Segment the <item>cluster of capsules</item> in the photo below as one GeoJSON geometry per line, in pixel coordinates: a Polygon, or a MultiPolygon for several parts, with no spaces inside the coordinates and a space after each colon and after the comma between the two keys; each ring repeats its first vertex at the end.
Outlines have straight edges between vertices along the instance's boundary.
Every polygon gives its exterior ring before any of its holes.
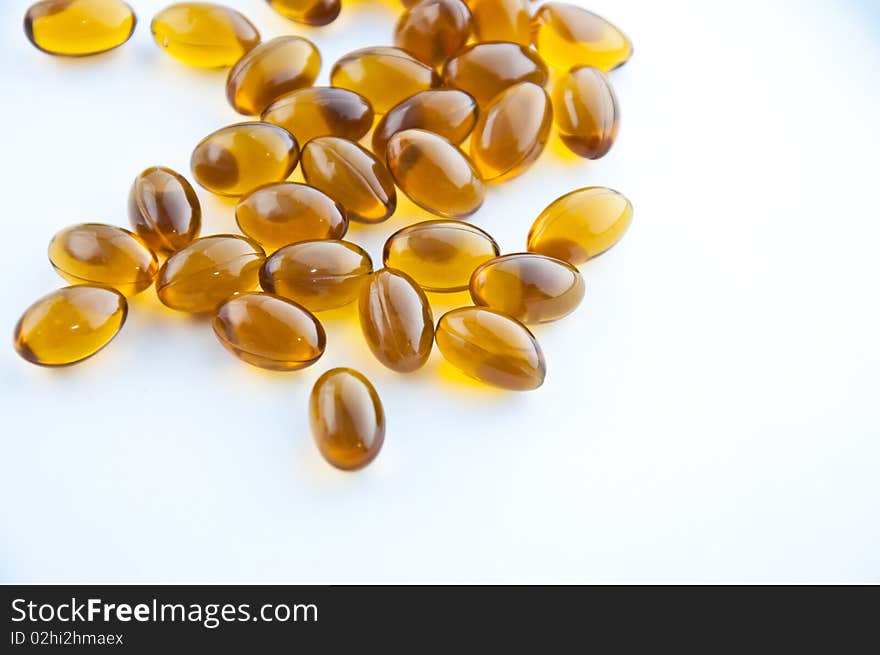
{"type": "MultiPolygon", "coordinates": [[[[79,224],[60,231],[51,241],[48,259],[71,286],[53,292],[27,308],[15,329],[15,348],[26,360],[51,367],[72,364],[93,355],[113,338],[125,321],[128,297],[154,285],[160,302],[175,310],[211,315],[219,342],[243,362],[273,370],[298,370],[315,363],[325,350],[326,334],[315,314],[356,301],[364,338],[378,360],[393,371],[409,373],[425,365],[434,344],[451,364],[484,383],[512,390],[532,390],[543,384],[546,368],[541,348],[527,325],[560,319],[574,310],[584,297],[584,281],[577,267],[616,244],[631,223],[632,206],[622,194],[604,187],[579,188],[550,203],[530,227],[526,252],[503,255],[490,234],[462,220],[482,206],[487,185],[515,177],[532,164],[545,147],[554,119],[562,141],[576,154],[593,160],[606,154],[616,137],[619,119],[617,99],[605,73],[628,60],[632,47],[622,32],[602,18],[577,6],[548,2],[532,13],[527,0],[425,0],[407,3],[394,31],[394,46],[371,47],[348,53],[333,65],[329,87],[314,86],[322,61],[313,42],[295,35],[262,42],[255,26],[236,10],[210,3],[179,3],[162,10],[151,23],[157,45],[190,66],[228,67],[227,99],[239,113],[261,119],[222,127],[198,142],[191,156],[192,177],[211,193],[239,198],[234,215],[243,235],[200,236],[201,212],[198,196],[183,175],[164,167],[150,167],[135,178],[129,197],[130,230],[106,224],[79,224]],[[379,224],[395,212],[397,188],[419,206],[441,218],[405,226],[386,241],[380,270],[360,245],[344,240],[350,221],[379,224]],[[436,323],[426,293],[469,290],[474,304],[446,312],[436,323]],[[550,64],[557,72],[551,95],[547,92],[550,64]],[[299,164],[305,183],[287,181],[299,164]]],[[[319,450],[332,465],[349,470],[364,467],[378,454],[385,436],[384,409],[372,384],[358,371],[338,367],[321,375],[310,394],[310,422],[319,450]]],[[[137,23],[132,9],[119,0],[45,0],[30,7],[25,18],[25,33],[39,49],[57,55],[80,56],[109,50],[127,41],[137,23]]],[[[268,0],[270,5],[293,20],[321,25],[339,14],[339,0],[268,0]]]]}

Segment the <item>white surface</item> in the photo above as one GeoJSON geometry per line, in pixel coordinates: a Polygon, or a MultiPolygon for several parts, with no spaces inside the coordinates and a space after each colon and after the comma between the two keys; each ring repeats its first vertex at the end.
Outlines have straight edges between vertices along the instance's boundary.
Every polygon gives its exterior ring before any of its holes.
{"type": "MultiPolygon", "coordinates": [[[[880,249],[877,71],[880,67],[880,13],[875,2],[750,2],[727,6],[704,2],[597,0],[589,5],[624,27],[636,45],[635,57],[613,76],[624,114],[619,143],[603,161],[573,163],[548,151],[527,175],[492,190],[475,223],[493,233],[505,251],[521,250],[531,221],[548,202],[579,185],[606,184],[627,193],[635,205],[634,225],[619,247],[587,266],[588,296],[575,316],[537,330],[548,360],[548,380],[537,393],[509,395],[450,380],[436,351],[427,369],[410,376],[395,375],[372,360],[353,323],[328,319],[329,347],[319,364],[298,374],[271,374],[239,363],[220,346],[208,325],[162,309],[150,291],[133,300],[128,323],[112,346],[84,365],[60,371],[35,368],[17,357],[8,340],[1,349],[0,578],[4,581],[292,582],[495,581],[880,581],[880,249]],[[373,465],[356,475],[337,472],[322,461],[307,430],[306,399],[316,376],[336,364],[358,367],[376,383],[388,413],[387,445],[373,465]]],[[[224,73],[189,70],[158,51],[149,35],[149,21],[165,0],[131,0],[141,18],[133,40],[111,55],[71,62],[42,55],[28,44],[19,25],[27,2],[15,0],[0,7],[0,55],[4,253],[0,260],[3,329],[7,335],[29,302],[62,284],[46,261],[45,248],[55,230],[85,220],[126,224],[125,197],[132,178],[147,165],[164,164],[186,173],[192,146],[212,129],[239,119],[224,100],[224,73]]],[[[357,3],[330,27],[309,31],[277,17],[262,0],[233,1],[268,37],[290,32],[310,35],[325,56],[321,82],[338,56],[356,47],[389,42],[394,13],[388,4],[357,3]]],[[[405,205],[389,223],[350,231],[378,261],[385,236],[422,215],[405,205]]],[[[234,230],[232,206],[199,190],[206,214],[205,233],[234,230]]],[[[438,314],[457,298],[434,305],[438,314]]]]}

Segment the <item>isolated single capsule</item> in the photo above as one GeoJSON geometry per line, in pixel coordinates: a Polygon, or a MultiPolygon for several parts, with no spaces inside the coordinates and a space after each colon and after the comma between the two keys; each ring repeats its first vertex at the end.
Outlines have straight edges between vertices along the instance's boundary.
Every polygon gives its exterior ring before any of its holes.
{"type": "Polygon", "coordinates": [[[553,113],[550,98],[542,87],[530,82],[522,82],[509,87],[488,104],[478,120],[473,133],[471,143],[471,157],[485,181],[500,181],[514,177],[522,173],[536,160],[543,150],[550,134],[553,113]]]}
{"type": "Polygon", "coordinates": [[[440,135],[452,143],[457,145],[464,141],[471,132],[477,120],[477,103],[468,93],[454,89],[432,89],[420,92],[404,100],[384,115],[375,128],[372,138],[372,149],[380,158],[385,159],[387,142],[395,133],[412,128],[422,129],[440,135]]]}
{"type": "Polygon", "coordinates": [[[27,37],[35,47],[49,54],[65,56],[87,56],[109,51],[125,43],[133,34],[136,24],[136,17],[131,7],[120,0],[41,0],[28,7],[24,19],[24,29],[27,37]]]}
{"type": "Polygon", "coordinates": [[[331,87],[310,87],[297,90],[281,96],[265,109],[261,120],[281,126],[294,135],[299,144],[305,144],[312,139],[321,136],[334,136],[354,141],[361,139],[372,127],[374,116],[373,110],[369,102],[358,94],[347,89],[331,87]]]}
{"type": "Polygon", "coordinates": [[[295,301],[314,313],[343,306],[357,299],[362,287],[372,272],[372,262],[368,253],[354,243],[338,240],[315,240],[292,244],[281,248],[267,259],[260,271],[260,283],[264,290],[295,301]]]}
{"type": "Polygon", "coordinates": [[[398,103],[420,91],[441,85],[440,78],[433,68],[420,61],[405,51],[398,48],[378,46],[365,48],[351,52],[338,60],[333,67],[330,76],[332,86],[345,88],[356,92],[368,100],[376,113],[383,114],[398,103]]]}
{"type": "Polygon", "coordinates": [[[504,314],[482,307],[462,307],[445,313],[438,322],[436,332],[437,345],[444,358],[467,375],[487,384],[511,390],[526,391],[540,387],[546,375],[546,367],[542,350],[531,332],[520,322],[504,314]]]}
{"type": "Polygon", "coordinates": [[[191,157],[191,166],[194,177],[199,184],[215,194],[227,196],[241,196],[264,184],[283,181],[294,171],[299,158],[298,142],[291,134],[279,126],[263,122],[246,122],[223,127],[207,136],[196,146],[191,157]]]}
{"type": "Polygon", "coordinates": [[[542,86],[546,84],[548,77],[548,70],[546,65],[534,51],[517,43],[499,42],[489,42],[470,45],[446,63],[443,70],[443,80],[449,86],[463,90],[473,96],[481,107],[487,104],[503,90],[514,84],[527,81],[542,86]]]}
{"type": "Polygon", "coordinates": [[[115,290],[103,286],[79,285],[56,290],[33,303],[22,315],[14,329],[14,347],[20,356],[31,363],[44,366],[64,366],[79,362],[95,354],[110,342],[120,330],[127,317],[127,303],[125,297],[115,290]]]}
{"type": "Polygon", "coordinates": [[[423,62],[431,66],[441,65],[451,56],[458,52],[467,42],[473,28],[473,24],[470,12],[466,4],[460,0],[422,0],[402,13],[396,24],[394,32],[394,44],[410,53],[423,62]]]}
{"type": "Polygon", "coordinates": [[[201,207],[194,189],[184,177],[172,170],[164,167],[149,167],[137,176],[130,190],[128,206],[129,221],[134,231],[154,253],[169,254],[183,248],[198,236],[201,226],[201,207]]]}
{"type": "Polygon", "coordinates": [[[473,271],[481,264],[499,255],[499,248],[494,239],[486,232],[472,225],[456,220],[430,220],[405,227],[391,235],[385,244],[383,251],[384,266],[407,273],[423,290],[435,292],[453,292],[467,289],[473,271]]]}
{"type": "Polygon", "coordinates": [[[128,296],[139,293],[150,286],[157,274],[158,266],[156,256],[138,236],[125,229],[110,225],[95,223],[84,223],[65,228],[56,234],[50,242],[48,254],[51,264],[64,279],[75,284],[94,284],[108,286],[128,296]]]}
{"type": "Polygon", "coordinates": [[[451,218],[464,218],[475,212],[482,205],[485,194],[485,186],[478,171],[469,157],[456,146],[440,136],[423,130],[410,129],[394,134],[388,142],[386,151],[389,170],[400,189],[416,204],[432,213],[451,218]]]}
{"type": "Polygon", "coordinates": [[[488,260],[475,270],[470,281],[470,293],[475,305],[485,306],[517,319],[524,323],[540,323],[558,320],[574,311],[583,299],[585,286],[582,275],[575,267],[564,261],[534,253],[515,253],[488,260]]]}
{"type": "Polygon", "coordinates": [[[580,156],[590,159],[599,159],[607,153],[616,139],[619,125],[619,110],[616,95],[606,75],[596,68],[582,67],[570,71],[556,82],[553,91],[553,105],[556,109],[554,116],[561,139],[571,151],[580,156]]]}
{"type": "Polygon", "coordinates": [[[232,66],[246,53],[259,44],[260,34],[254,25],[241,13],[225,6],[204,2],[181,2],[169,6],[157,13],[151,24],[151,32],[156,43],[176,59],[193,67],[212,68],[232,66]]]}
{"type": "Polygon", "coordinates": [[[326,343],[325,331],[319,321],[307,310],[296,303],[274,295],[264,293],[248,292],[229,298],[218,307],[213,323],[214,332],[224,347],[242,361],[268,370],[289,371],[302,369],[316,362],[324,352],[326,343]]]}
{"type": "Polygon", "coordinates": [[[356,470],[365,467],[378,455],[384,441],[385,431],[385,417],[383,408],[376,390],[365,376],[351,368],[334,368],[324,373],[316,382],[311,392],[309,404],[310,427],[317,447],[328,463],[342,470],[356,470]]]}
{"type": "Polygon", "coordinates": [[[528,250],[567,261],[574,265],[582,264],[606,251],[619,241],[630,225],[633,209],[627,198],[618,192],[604,187],[586,187],[571,192],[557,199],[542,211],[533,224],[528,235],[528,250]]]}
{"type": "Polygon", "coordinates": [[[474,30],[477,42],[502,41],[518,43],[524,46],[530,46],[530,27],[531,15],[528,5],[528,0],[467,0],[474,23],[474,30]]]}
{"type": "Polygon", "coordinates": [[[260,187],[242,198],[235,210],[236,221],[241,230],[271,252],[283,246],[297,242],[318,239],[341,239],[348,229],[348,221],[344,208],[321,191],[308,185],[289,182],[281,182],[260,187]]]}
{"type": "Polygon", "coordinates": [[[552,66],[565,70],[583,66],[591,66],[607,72],[624,64],[632,54],[632,44],[622,31],[603,18],[581,7],[559,2],[548,2],[540,7],[532,18],[532,41],[543,59],[552,66]]]}
{"type": "Polygon", "coordinates": [[[392,269],[384,268],[373,274],[361,290],[358,306],[362,331],[369,347],[378,360],[390,369],[403,373],[415,371],[426,363],[433,345],[434,332],[433,317],[429,303],[422,289],[406,274],[392,269]]]}
{"type": "Polygon", "coordinates": [[[280,14],[290,20],[314,26],[322,26],[333,22],[339,15],[341,8],[341,0],[267,0],[268,4],[280,14]]]}
{"type": "Polygon", "coordinates": [[[321,58],[318,50],[312,42],[304,38],[295,36],[282,36],[260,44],[242,56],[227,74],[226,93],[228,101],[237,112],[247,115],[259,115],[272,102],[286,93],[313,85],[321,68],[321,58]]]}
{"type": "Polygon", "coordinates": [[[197,239],[188,246],[171,256],[160,269],[156,283],[157,294],[161,302],[172,309],[195,313],[213,312],[221,302],[233,295],[252,290],[257,285],[259,272],[266,256],[258,244],[250,239],[234,235],[215,235],[197,239]]]}
{"type": "Polygon", "coordinates": [[[302,173],[307,183],[321,190],[344,207],[350,220],[374,223],[384,221],[394,213],[397,201],[394,183],[385,165],[371,153],[356,143],[336,137],[318,137],[308,142],[302,151],[302,173]]]}

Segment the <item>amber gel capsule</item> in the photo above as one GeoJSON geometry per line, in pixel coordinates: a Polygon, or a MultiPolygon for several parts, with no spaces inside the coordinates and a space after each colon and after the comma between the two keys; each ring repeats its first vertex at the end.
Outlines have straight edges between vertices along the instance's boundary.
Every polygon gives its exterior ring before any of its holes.
{"type": "Polygon", "coordinates": [[[392,370],[405,373],[415,371],[426,363],[431,351],[434,335],[433,316],[427,298],[419,286],[406,274],[392,269],[384,268],[373,274],[361,290],[358,306],[362,331],[370,348],[379,361],[392,370]]]}
{"type": "Polygon", "coordinates": [[[582,67],[570,71],[556,82],[553,91],[553,105],[556,109],[554,117],[562,140],[571,151],[580,156],[590,159],[599,159],[607,153],[616,139],[619,123],[619,111],[616,95],[606,75],[596,68],[582,67]]]}
{"type": "Polygon", "coordinates": [[[467,0],[473,18],[476,37],[478,42],[495,41],[504,41],[518,43],[524,46],[530,46],[530,27],[531,15],[528,5],[528,0],[467,0]]]}
{"type": "Polygon", "coordinates": [[[528,235],[528,250],[564,260],[574,265],[582,264],[591,258],[600,255],[618,242],[630,225],[633,209],[627,198],[618,192],[604,187],[586,187],[571,192],[557,199],[542,211],[533,224],[528,235]]]}
{"type": "Polygon", "coordinates": [[[382,114],[398,103],[420,91],[440,85],[441,81],[435,70],[400,48],[379,46],[356,50],[340,58],[333,67],[330,78],[332,86],[349,89],[368,99],[376,113],[382,114]]]}
{"type": "Polygon", "coordinates": [[[271,294],[251,292],[235,296],[222,303],[218,308],[213,323],[214,332],[224,347],[244,362],[269,370],[290,371],[301,369],[313,364],[323,354],[326,343],[325,331],[318,320],[306,309],[294,302],[271,294]]]}
{"type": "Polygon", "coordinates": [[[377,124],[372,137],[372,149],[381,159],[385,157],[387,141],[396,133],[407,129],[418,128],[440,135],[452,143],[458,145],[468,137],[477,121],[477,103],[468,93],[453,89],[433,89],[420,92],[406,99],[391,109],[377,124]]]}
{"type": "Polygon", "coordinates": [[[491,42],[472,44],[448,61],[443,70],[443,78],[446,85],[463,90],[475,98],[480,106],[486,105],[500,92],[516,83],[528,81],[543,86],[547,83],[548,75],[548,68],[535,51],[516,43],[491,42]]]}
{"type": "Polygon", "coordinates": [[[475,304],[492,308],[525,323],[539,323],[557,320],[571,313],[580,303],[584,295],[585,287],[582,275],[575,267],[564,261],[534,253],[516,253],[489,260],[475,270],[470,281],[470,293],[475,304]]]}
{"type": "Polygon", "coordinates": [[[592,66],[603,71],[609,71],[624,64],[632,54],[632,44],[621,30],[603,18],[580,7],[564,3],[548,2],[540,7],[532,19],[532,41],[543,59],[551,65],[564,70],[582,66],[592,66]]]}
{"type": "Polygon", "coordinates": [[[239,12],[222,5],[205,2],[181,2],[169,6],[157,13],[150,26],[155,42],[164,50],[183,63],[196,67],[211,68],[231,66],[260,42],[260,34],[254,25],[239,12]]]}
{"type": "Polygon", "coordinates": [[[134,231],[149,247],[153,252],[167,255],[184,247],[199,235],[201,224],[201,209],[199,201],[193,188],[184,177],[172,170],[164,167],[152,167],[145,170],[137,176],[130,190],[128,207],[129,221],[134,231]]]}
{"type": "Polygon", "coordinates": [[[509,87],[488,104],[475,126],[471,143],[471,156],[483,178],[488,181],[499,181],[512,178],[524,172],[538,157],[545,147],[552,124],[552,105],[546,92],[541,86],[528,82],[523,82],[509,87]]]}
{"type": "Polygon", "coordinates": [[[430,212],[452,218],[464,218],[476,211],[482,205],[485,194],[485,186],[471,159],[457,147],[442,137],[423,130],[411,129],[394,134],[388,142],[386,152],[389,169],[396,183],[413,202],[430,212]]]}
{"type": "Polygon", "coordinates": [[[453,365],[469,376],[488,384],[510,390],[525,391],[537,388],[543,383],[546,373],[546,366],[541,348],[532,334],[522,323],[504,314],[482,307],[463,307],[446,313],[439,320],[436,332],[437,346],[444,357],[453,365]]]}
{"type": "Polygon", "coordinates": [[[298,142],[291,134],[279,126],[262,122],[250,122],[226,126],[205,137],[195,148],[191,157],[191,166],[194,177],[199,184],[213,193],[226,196],[240,196],[264,184],[282,181],[289,177],[297,165],[299,154],[298,142]]]}
{"type": "Polygon", "coordinates": [[[428,65],[435,66],[443,64],[448,58],[458,52],[466,43],[472,31],[473,24],[469,8],[460,0],[423,0],[404,11],[398,20],[394,32],[394,43],[428,65]]]}
{"type": "Polygon", "coordinates": [[[152,284],[158,269],[157,258],[139,237],[127,230],[115,226],[95,223],[86,223],[69,227],[55,234],[49,245],[49,259],[56,271],[69,282],[104,285],[115,289],[126,295],[134,295],[144,290],[152,284]]]}
{"type": "Polygon", "coordinates": [[[125,297],[115,290],[103,286],[79,285],[59,289],[36,301],[23,314],[14,329],[14,347],[20,356],[31,363],[46,366],[63,366],[76,363],[93,355],[109,343],[120,330],[127,316],[127,303],[125,297]]]}
{"type": "Polygon", "coordinates": [[[316,382],[310,395],[309,410],[311,429],[317,446],[322,455],[331,465],[344,470],[355,470],[365,467],[377,456],[383,444],[385,433],[385,417],[383,408],[376,390],[365,376],[351,368],[334,368],[324,373],[316,382]]]}
{"type": "Polygon", "coordinates": [[[467,289],[472,272],[481,264],[499,255],[499,247],[491,236],[475,226],[456,220],[430,220],[405,227],[390,236],[384,245],[383,256],[385,266],[405,272],[424,290],[435,292],[453,292],[467,289]]]}
{"type": "Polygon", "coordinates": [[[293,134],[300,144],[305,144],[312,139],[321,136],[335,136],[353,141],[357,141],[367,133],[372,126],[374,117],[373,109],[368,101],[358,94],[347,89],[328,87],[310,87],[291,92],[280,97],[267,107],[262,116],[262,120],[281,126],[293,134]]]}
{"type": "Polygon", "coordinates": [[[120,0],[43,0],[30,6],[24,17],[24,30],[31,43],[39,49],[49,54],[67,56],[83,56],[101,53],[115,48],[126,42],[135,30],[136,17],[130,6],[120,0]]]}
{"type": "Polygon", "coordinates": [[[268,4],[279,13],[287,18],[297,22],[315,26],[321,26],[333,22],[339,15],[341,8],[341,0],[267,0],[268,4]]]}
{"type": "Polygon", "coordinates": [[[230,69],[226,83],[227,99],[235,110],[245,115],[258,115],[272,102],[284,94],[313,84],[320,70],[321,60],[318,50],[312,42],[304,38],[295,36],[282,36],[260,44],[248,52],[230,69]]]}
{"type": "Polygon", "coordinates": [[[210,312],[215,310],[219,304],[231,296],[251,290],[257,285],[259,270],[266,256],[260,246],[250,239],[233,235],[216,235],[197,239],[188,246],[170,257],[160,269],[156,283],[157,294],[161,302],[172,309],[196,313],[210,312]]]}
{"type": "Polygon", "coordinates": [[[313,240],[294,244],[281,248],[267,259],[260,271],[260,284],[264,290],[295,301],[314,312],[341,307],[357,299],[363,285],[372,272],[372,262],[368,253],[354,243],[338,240],[313,240]]]}
{"type": "Polygon", "coordinates": [[[288,182],[281,182],[260,187],[241,199],[235,210],[236,220],[241,230],[269,251],[274,251],[283,246],[296,242],[317,239],[340,239],[348,230],[348,221],[344,208],[318,189],[304,184],[288,182]]]}
{"type": "Polygon", "coordinates": [[[302,152],[302,172],[307,183],[321,190],[344,207],[350,219],[370,223],[378,223],[390,217],[396,208],[396,193],[393,180],[382,162],[371,153],[356,143],[336,137],[319,137],[308,142],[302,152]]]}

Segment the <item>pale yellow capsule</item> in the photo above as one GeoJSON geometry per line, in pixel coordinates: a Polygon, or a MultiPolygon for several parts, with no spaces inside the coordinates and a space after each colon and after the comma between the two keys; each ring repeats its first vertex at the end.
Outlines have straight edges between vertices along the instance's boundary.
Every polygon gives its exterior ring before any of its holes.
{"type": "Polygon", "coordinates": [[[158,46],[183,63],[196,67],[211,68],[231,66],[260,42],[260,34],[251,22],[239,12],[222,5],[206,2],[180,2],[166,7],[155,16],[151,24],[153,37],[158,46]]]}
{"type": "Polygon", "coordinates": [[[24,29],[28,38],[35,47],[49,54],[65,56],[84,56],[102,53],[120,46],[130,38],[136,26],[136,17],[130,6],[120,0],[42,0],[31,5],[25,14],[24,29]]]}
{"type": "Polygon", "coordinates": [[[571,192],[559,198],[544,209],[531,227],[528,237],[528,250],[564,260],[574,265],[582,264],[606,251],[619,241],[629,226],[632,219],[633,209],[627,198],[618,192],[604,187],[586,187],[571,192]]]}

